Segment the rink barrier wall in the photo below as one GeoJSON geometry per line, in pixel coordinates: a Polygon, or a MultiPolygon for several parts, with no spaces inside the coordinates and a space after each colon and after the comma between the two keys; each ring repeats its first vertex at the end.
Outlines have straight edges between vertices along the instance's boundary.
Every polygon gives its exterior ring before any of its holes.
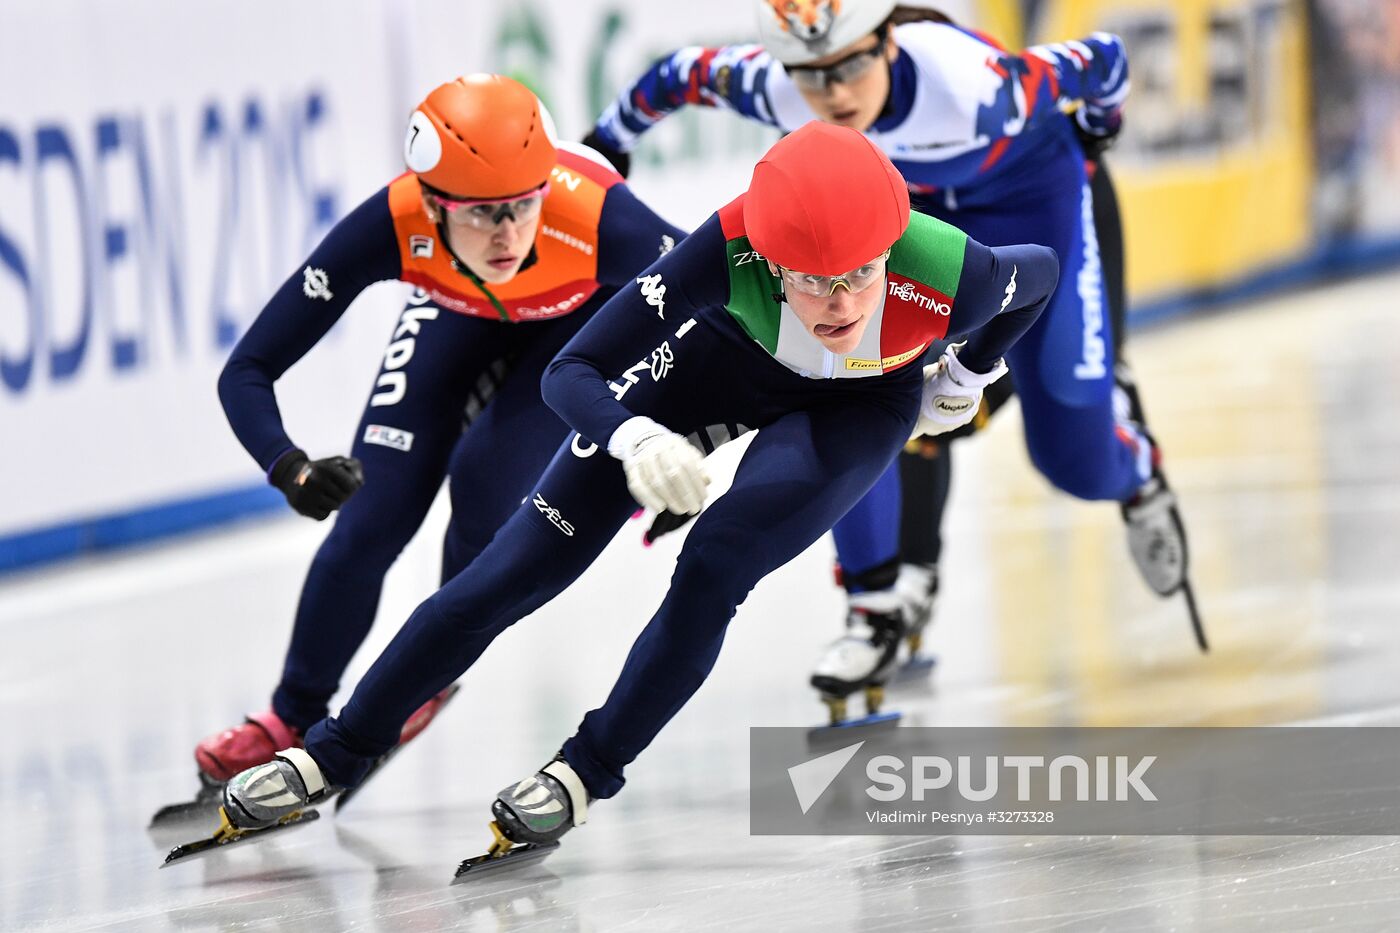
{"type": "MultiPolygon", "coordinates": [[[[207,529],[285,508],[284,499],[278,491],[262,483],[65,523],[0,537],[0,575],[207,529]]],[[[1259,272],[1230,285],[1138,304],[1129,315],[1133,326],[1155,325],[1209,309],[1274,295],[1289,287],[1317,285],[1339,277],[1378,272],[1400,266],[1400,237],[1337,244],[1303,259],[1259,272]]]]}
{"type": "Polygon", "coordinates": [[[239,519],[285,507],[284,498],[278,491],[264,483],[50,526],[0,538],[0,574],[32,568],[75,557],[91,555],[219,526],[239,519]]]}

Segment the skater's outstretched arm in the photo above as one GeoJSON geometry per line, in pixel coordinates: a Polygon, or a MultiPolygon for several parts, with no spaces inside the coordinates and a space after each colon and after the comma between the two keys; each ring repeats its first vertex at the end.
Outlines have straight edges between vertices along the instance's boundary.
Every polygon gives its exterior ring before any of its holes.
{"type": "Polygon", "coordinates": [[[949,325],[949,339],[969,335],[966,346],[959,351],[958,358],[973,372],[988,372],[1033,324],[1048,304],[1058,282],[1059,262],[1053,249],[1036,245],[1020,245],[1004,247],[987,247],[969,238],[964,258],[963,276],[949,325]]]}
{"type": "Polygon", "coordinates": [[[782,73],[782,67],[756,43],[717,47],[687,46],[662,57],[633,82],[624,88],[600,117],[586,141],[602,150],[609,156],[631,151],[641,134],[686,104],[728,109],[755,120],[775,126],[779,125],[767,96],[769,73],[782,73]]]}
{"type": "Polygon", "coordinates": [[[725,241],[717,216],[712,216],[695,232],[635,278],[635,285],[621,288],[569,342],[546,370],[541,386],[544,399],[565,422],[593,442],[605,447],[617,428],[635,415],[621,401],[626,393],[628,371],[650,370],[652,353],[700,308],[725,304],[729,283],[719,271],[726,267],[725,241]]]}

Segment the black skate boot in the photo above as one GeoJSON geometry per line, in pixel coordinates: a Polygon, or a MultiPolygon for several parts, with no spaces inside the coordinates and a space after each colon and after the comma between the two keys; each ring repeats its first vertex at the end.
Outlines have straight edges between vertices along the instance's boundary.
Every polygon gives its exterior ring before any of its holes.
{"type": "Polygon", "coordinates": [[[491,808],[494,819],[490,825],[494,840],[486,854],[465,860],[458,867],[453,883],[474,879],[500,868],[538,861],[559,848],[559,839],[572,828],[585,822],[590,797],[581,780],[560,752],[550,763],[530,777],[499,792],[491,808]]]}
{"type": "Polygon", "coordinates": [[[1120,363],[1115,369],[1115,409],[1123,428],[1148,446],[1151,459],[1151,475],[1132,498],[1121,504],[1121,513],[1126,524],[1130,552],[1144,580],[1153,591],[1165,598],[1180,591],[1184,596],[1197,644],[1202,652],[1207,652],[1209,647],[1188,575],[1188,549],[1185,529],[1174,494],[1168,485],[1161,464],[1161,451],[1147,429],[1139,394],[1126,363],[1120,363]]]}

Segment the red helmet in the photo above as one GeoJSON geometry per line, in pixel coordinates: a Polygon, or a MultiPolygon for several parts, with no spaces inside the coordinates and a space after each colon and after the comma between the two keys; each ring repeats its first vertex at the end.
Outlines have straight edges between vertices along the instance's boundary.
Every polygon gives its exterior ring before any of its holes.
{"type": "Polygon", "coordinates": [[[507,76],[475,73],[446,83],[433,90],[411,116],[404,145],[405,164],[428,186],[446,195],[466,199],[508,198],[538,188],[547,181],[556,162],[555,129],[547,110],[532,91],[507,76]]]}
{"type": "Polygon", "coordinates": [[[743,207],[746,232],[756,252],[782,267],[809,274],[841,275],[866,263],[890,247],[906,231],[911,209],[906,184],[885,154],[858,131],[849,128],[812,121],[777,142],[756,165],[743,207]]]}

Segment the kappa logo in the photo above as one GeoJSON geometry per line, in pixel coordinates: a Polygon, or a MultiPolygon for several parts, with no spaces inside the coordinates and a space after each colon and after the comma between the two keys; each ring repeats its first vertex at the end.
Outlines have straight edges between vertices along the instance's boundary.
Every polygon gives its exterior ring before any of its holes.
{"type": "Polygon", "coordinates": [[[532,501],[539,512],[545,516],[554,526],[567,536],[573,537],[575,529],[573,525],[567,521],[563,520],[560,510],[549,505],[539,492],[532,501]]]}
{"type": "Polygon", "coordinates": [[[408,239],[410,255],[416,258],[429,259],[433,257],[435,248],[433,238],[428,235],[411,235],[408,239]]]}
{"type": "Polygon", "coordinates": [[[328,286],[328,276],[324,269],[310,267],[308,264],[303,273],[303,292],[309,298],[314,299],[319,298],[328,302],[334,297],[328,286]]]}
{"type": "Polygon", "coordinates": [[[636,280],[640,287],[640,291],[647,303],[657,309],[659,317],[664,320],[664,300],[666,287],[662,282],[662,275],[658,273],[650,276],[640,276],[636,280]]]}
{"type": "Polygon", "coordinates": [[[1000,306],[998,314],[1004,312],[1015,295],[1016,287],[1016,277],[1018,269],[1013,263],[1013,271],[1005,291],[1005,296],[1000,306]]]}
{"type": "Polygon", "coordinates": [[[951,312],[951,304],[940,295],[929,294],[917,288],[914,282],[907,280],[895,281],[892,277],[888,283],[888,295],[898,300],[908,302],[931,311],[941,316],[949,316],[951,312]]]}
{"type": "Polygon", "coordinates": [[[362,442],[388,447],[405,452],[410,452],[414,438],[414,433],[383,425],[372,424],[366,426],[362,442]]]}
{"type": "Polygon", "coordinates": [[[662,234],[659,249],[659,255],[665,255],[671,251],[675,246],[675,239],[668,234],[662,234]]]}

